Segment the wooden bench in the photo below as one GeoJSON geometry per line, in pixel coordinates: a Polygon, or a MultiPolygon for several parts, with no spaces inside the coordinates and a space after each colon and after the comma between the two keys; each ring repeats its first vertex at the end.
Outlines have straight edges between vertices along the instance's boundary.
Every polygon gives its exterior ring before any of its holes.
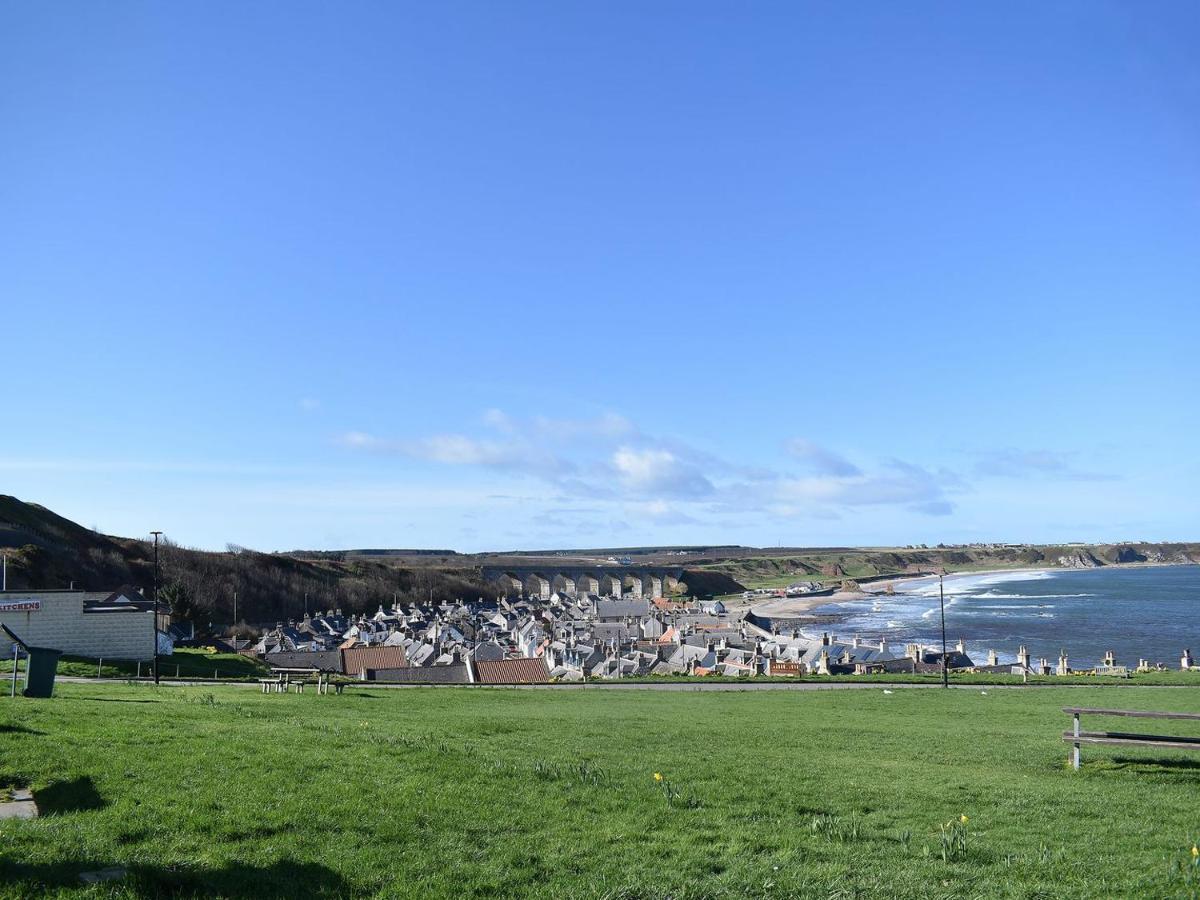
{"type": "Polygon", "coordinates": [[[1200,714],[1190,713],[1067,707],[1062,711],[1073,716],[1073,729],[1063,733],[1063,740],[1073,745],[1072,760],[1074,770],[1080,769],[1080,745],[1084,743],[1103,745],[1123,745],[1200,751],[1200,736],[1177,736],[1108,731],[1081,731],[1081,715],[1125,717],[1165,720],[1200,720],[1200,714]]]}

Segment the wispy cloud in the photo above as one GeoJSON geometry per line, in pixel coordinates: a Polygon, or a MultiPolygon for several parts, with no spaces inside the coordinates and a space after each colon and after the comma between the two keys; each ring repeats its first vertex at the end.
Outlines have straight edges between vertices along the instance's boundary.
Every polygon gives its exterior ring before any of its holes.
{"type": "Polygon", "coordinates": [[[862,475],[860,468],[844,457],[805,438],[793,438],[787,445],[787,449],[791,456],[802,462],[809,469],[817,473],[843,477],[862,475]]]}
{"type": "MultiPolygon", "coordinates": [[[[750,522],[766,517],[798,517],[833,520],[873,509],[893,509],[919,516],[944,517],[955,513],[959,499],[981,479],[1025,476],[1096,480],[1106,477],[1076,468],[1069,453],[1005,450],[976,454],[974,466],[962,471],[895,458],[850,458],[841,451],[798,436],[784,444],[785,455],[774,465],[729,460],[674,438],[652,435],[614,412],[591,418],[513,417],[499,410],[488,410],[473,435],[465,432],[386,441],[360,431],[342,436],[347,448],[393,453],[439,465],[478,468],[521,476],[542,483],[542,488],[526,486],[519,491],[541,507],[596,509],[586,517],[595,522],[603,516],[660,523],[697,524],[720,518],[750,522]]],[[[550,515],[560,526],[567,518],[562,513],[550,515]]]]}
{"type": "Polygon", "coordinates": [[[974,454],[976,458],[974,473],[980,477],[1011,478],[1036,478],[1073,481],[1108,481],[1117,480],[1118,476],[1078,468],[1075,461],[1077,454],[1041,449],[1022,450],[1013,448],[1000,448],[974,454]]]}
{"type": "Polygon", "coordinates": [[[523,473],[552,480],[557,480],[575,471],[575,464],[534,443],[521,440],[498,441],[478,439],[459,434],[445,434],[410,440],[385,439],[363,432],[356,431],[343,434],[340,443],[349,448],[401,455],[416,459],[453,466],[477,466],[497,470],[523,473]]]}
{"type": "Polygon", "coordinates": [[[962,487],[961,478],[946,470],[932,470],[899,460],[888,460],[876,471],[843,476],[833,475],[813,475],[796,478],[782,478],[779,482],[778,499],[792,508],[804,503],[829,507],[902,506],[913,512],[930,515],[943,515],[951,513],[954,507],[949,495],[962,487]]]}
{"type": "Polygon", "coordinates": [[[493,408],[484,413],[483,422],[488,427],[505,434],[523,436],[530,439],[567,443],[582,439],[619,440],[636,436],[638,431],[631,421],[617,413],[607,412],[594,417],[574,418],[559,418],[543,416],[524,418],[512,416],[502,410],[493,408]]]}

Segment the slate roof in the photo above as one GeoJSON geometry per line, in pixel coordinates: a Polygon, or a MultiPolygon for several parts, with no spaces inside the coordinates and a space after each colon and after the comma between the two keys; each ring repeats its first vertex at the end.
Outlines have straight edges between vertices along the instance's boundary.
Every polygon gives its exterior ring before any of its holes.
{"type": "Polygon", "coordinates": [[[544,657],[495,660],[478,660],[475,664],[478,682],[482,684],[528,684],[549,682],[549,672],[544,657]]]}
{"type": "Polygon", "coordinates": [[[411,667],[369,670],[368,680],[384,683],[434,684],[467,684],[470,680],[466,663],[455,664],[427,667],[411,667]]]}
{"type": "Polygon", "coordinates": [[[303,668],[310,667],[329,672],[342,672],[339,653],[335,651],[286,651],[265,654],[264,660],[268,666],[284,668],[303,668]]]}
{"type": "Polygon", "coordinates": [[[499,644],[490,641],[479,644],[474,650],[474,657],[477,662],[490,661],[499,661],[504,659],[506,655],[505,651],[499,644]]]}
{"type": "Polygon", "coordinates": [[[644,600],[614,601],[600,601],[597,605],[597,618],[602,619],[628,617],[641,618],[648,614],[649,608],[648,602],[644,600]]]}
{"type": "MultiPolygon", "coordinates": [[[[146,599],[140,592],[129,586],[124,586],[112,593],[104,600],[84,600],[82,609],[83,613],[144,612],[154,610],[154,601],[146,599]]],[[[169,611],[168,607],[160,602],[159,611],[169,611]]]]}

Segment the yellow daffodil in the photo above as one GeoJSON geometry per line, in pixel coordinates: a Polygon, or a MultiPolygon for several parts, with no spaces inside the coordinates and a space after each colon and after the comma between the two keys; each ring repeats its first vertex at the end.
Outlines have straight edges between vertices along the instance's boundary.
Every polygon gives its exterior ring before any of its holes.
{"type": "Polygon", "coordinates": [[[1200,857],[1200,847],[1194,844],[1191,850],[1191,852],[1193,859],[1200,857]]]}
{"type": "Polygon", "coordinates": [[[968,823],[969,819],[967,815],[963,814],[960,817],[960,822],[964,825],[968,823]]]}
{"type": "Polygon", "coordinates": [[[655,782],[661,783],[664,779],[662,774],[658,772],[655,772],[653,777],[654,777],[655,782]]]}

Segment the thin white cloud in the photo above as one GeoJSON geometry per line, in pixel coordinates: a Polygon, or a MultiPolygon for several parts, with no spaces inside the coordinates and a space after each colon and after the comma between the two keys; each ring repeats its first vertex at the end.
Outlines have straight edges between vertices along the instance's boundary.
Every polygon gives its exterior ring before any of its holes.
{"type": "Polygon", "coordinates": [[[877,471],[849,476],[813,475],[796,478],[781,478],[777,483],[776,501],[791,509],[803,509],[805,505],[832,508],[842,507],[899,506],[924,515],[947,515],[955,509],[948,495],[963,488],[961,478],[946,470],[931,470],[899,460],[890,460],[877,471]]]}
{"type": "Polygon", "coordinates": [[[506,441],[482,440],[459,434],[441,434],[415,440],[396,440],[382,439],[364,432],[352,431],[341,436],[340,443],[348,448],[400,455],[415,459],[452,466],[476,466],[521,473],[549,479],[556,479],[575,471],[575,464],[534,444],[517,440],[506,441]]]}
{"type": "Polygon", "coordinates": [[[660,525],[671,524],[700,524],[695,517],[680,510],[677,504],[661,499],[629,503],[625,505],[627,517],[637,520],[650,520],[660,525]]]}
{"type": "Polygon", "coordinates": [[[1022,450],[1014,448],[1000,448],[976,454],[975,473],[978,477],[1013,478],[1040,478],[1050,480],[1077,481],[1106,481],[1117,480],[1117,476],[1079,469],[1075,463],[1075,454],[1043,449],[1022,450]]]}
{"type": "Polygon", "coordinates": [[[805,438],[794,438],[786,444],[789,454],[801,462],[811,471],[820,474],[844,477],[862,475],[860,468],[842,456],[805,438]]]}
{"type": "Polygon", "coordinates": [[[642,495],[698,498],[712,495],[715,489],[712,483],[703,473],[668,450],[659,448],[639,449],[623,445],[613,453],[612,464],[621,482],[629,492],[642,495]]]}
{"type": "Polygon", "coordinates": [[[569,443],[585,440],[617,441],[635,436],[639,433],[632,422],[623,416],[612,412],[607,412],[594,417],[581,418],[537,416],[525,419],[512,416],[502,410],[494,408],[483,413],[482,421],[487,427],[507,435],[520,435],[526,438],[559,443],[569,443]]]}
{"type": "MultiPolygon", "coordinates": [[[[871,463],[849,460],[842,452],[799,437],[787,442],[788,461],[775,467],[726,460],[678,440],[648,434],[615,412],[591,418],[514,417],[494,408],[482,416],[482,435],[444,434],[406,440],[382,440],[362,431],[343,435],[343,444],[354,449],[392,452],[438,465],[475,467],[522,476],[544,483],[543,490],[519,489],[541,503],[561,506],[592,505],[623,517],[682,522],[711,521],[715,515],[735,517],[749,523],[764,516],[834,519],[873,508],[889,508],[921,516],[945,516],[956,512],[956,499],[973,487],[959,472],[892,459],[871,463]]],[[[1025,470],[1047,478],[1093,478],[1071,466],[1069,455],[1043,452],[994,451],[977,455],[978,463],[970,472],[973,478],[1012,477],[1025,470]]]]}

